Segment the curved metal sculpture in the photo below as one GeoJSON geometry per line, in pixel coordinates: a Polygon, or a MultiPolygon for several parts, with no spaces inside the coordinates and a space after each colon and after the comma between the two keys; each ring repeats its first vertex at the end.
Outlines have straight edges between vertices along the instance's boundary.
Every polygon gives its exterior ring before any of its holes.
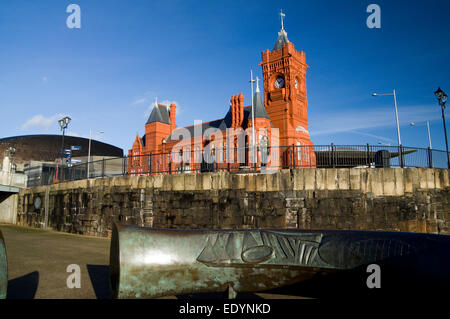
{"type": "Polygon", "coordinates": [[[439,275],[445,272],[446,278],[450,283],[448,272],[450,251],[450,236],[393,232],[363,231],[346,231],[272,230],[268,229],[252,230],[179,230],[155,229],[124,225],[114,225],[113,229],[110,256],[112,298],[148,298],[191,293],[229,291],[229,296],[234,297],[236,292],[259,292],[301,282],[310,279],[319,272],[335,273],[374,263],[417,256],[425,258],[431,253],[448,254],[445,260],[432,261],[440,267],[439,275]]]}
{"type": "Polygon", "coordinates": [[[7,292],[8,276],[8,267],[7,262],[6,247],[5,242],[0,229],[0,299],[5,299],[6,297],[7,292]]]}

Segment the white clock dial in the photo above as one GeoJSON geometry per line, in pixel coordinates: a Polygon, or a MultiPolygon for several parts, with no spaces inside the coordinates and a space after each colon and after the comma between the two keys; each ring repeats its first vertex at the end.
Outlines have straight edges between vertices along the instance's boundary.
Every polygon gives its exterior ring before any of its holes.
{"type": "Polygon", "coordinates": [[[282,77],[278,77],[275,82],[275,86],[276,88],[280,88],[284,87],[284,83],[285,83],[283,78],[282,77]]]}

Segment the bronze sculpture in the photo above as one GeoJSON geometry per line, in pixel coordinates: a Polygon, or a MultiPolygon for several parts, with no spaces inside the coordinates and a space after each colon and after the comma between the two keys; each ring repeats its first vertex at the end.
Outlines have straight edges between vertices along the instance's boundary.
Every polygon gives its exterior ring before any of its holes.
{"type": "MultiPolygon", "coordinates": [[[[430,247],[438,247],[441,252],[450,256],[450,236],[393,232],[321,230],[276,230],[268,229],[246,230],[184,230],[154,229],[134,226],[114,224],[111,245],[110,262],[112,297],[117,298],[150,298],[191,293],[229,291],[229,297],[235,297],[237,292],[260,292],[308,280],[318,273],[334,273],[354,269],[361,266],[420,255],[430,253],[430,247]]],[[[448,270],[448,258],[441,267],[448,270]]]]}

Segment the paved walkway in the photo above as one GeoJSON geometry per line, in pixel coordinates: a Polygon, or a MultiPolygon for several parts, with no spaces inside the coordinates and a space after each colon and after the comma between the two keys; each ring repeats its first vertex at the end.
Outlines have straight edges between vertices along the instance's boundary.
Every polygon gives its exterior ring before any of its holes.
{"type": "Polygon", "coordinates": [[[8,299],[51,298],[73,299],[84,298],[109,298],[109,252],[110,240],[105,238],[96,238],[30,228],[1,224],[0,228],[5,239],[8,259],[8,299]],[[79,265],[81,272],[81,288],[68,289],[66,282],[71,273],[66,272],[67,267],[72,264],[79,265]]]}

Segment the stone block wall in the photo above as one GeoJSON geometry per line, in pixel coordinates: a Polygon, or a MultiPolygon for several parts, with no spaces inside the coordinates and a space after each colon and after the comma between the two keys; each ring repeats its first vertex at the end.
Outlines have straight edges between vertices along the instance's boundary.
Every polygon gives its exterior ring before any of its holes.
{"type": "Polygon", "coordinates": [[[216,173],[165,175],[95,179],[70,182],[21,190],[18,196],[17,223],[34,227],[48,227],[67,232],[99,236],[110,236],[112,223],[116,222],[160,228],[289,228],[314,229],[348,229],[405,231],[450,234],[450,184],[448,170],[440,169],[406,168],[356,169],[313,169],[283,170],[270,174],[248,173],[244,174],[216,173]],[[39,196],[42,205],[37,208],[34,204],[39,196]]]}

